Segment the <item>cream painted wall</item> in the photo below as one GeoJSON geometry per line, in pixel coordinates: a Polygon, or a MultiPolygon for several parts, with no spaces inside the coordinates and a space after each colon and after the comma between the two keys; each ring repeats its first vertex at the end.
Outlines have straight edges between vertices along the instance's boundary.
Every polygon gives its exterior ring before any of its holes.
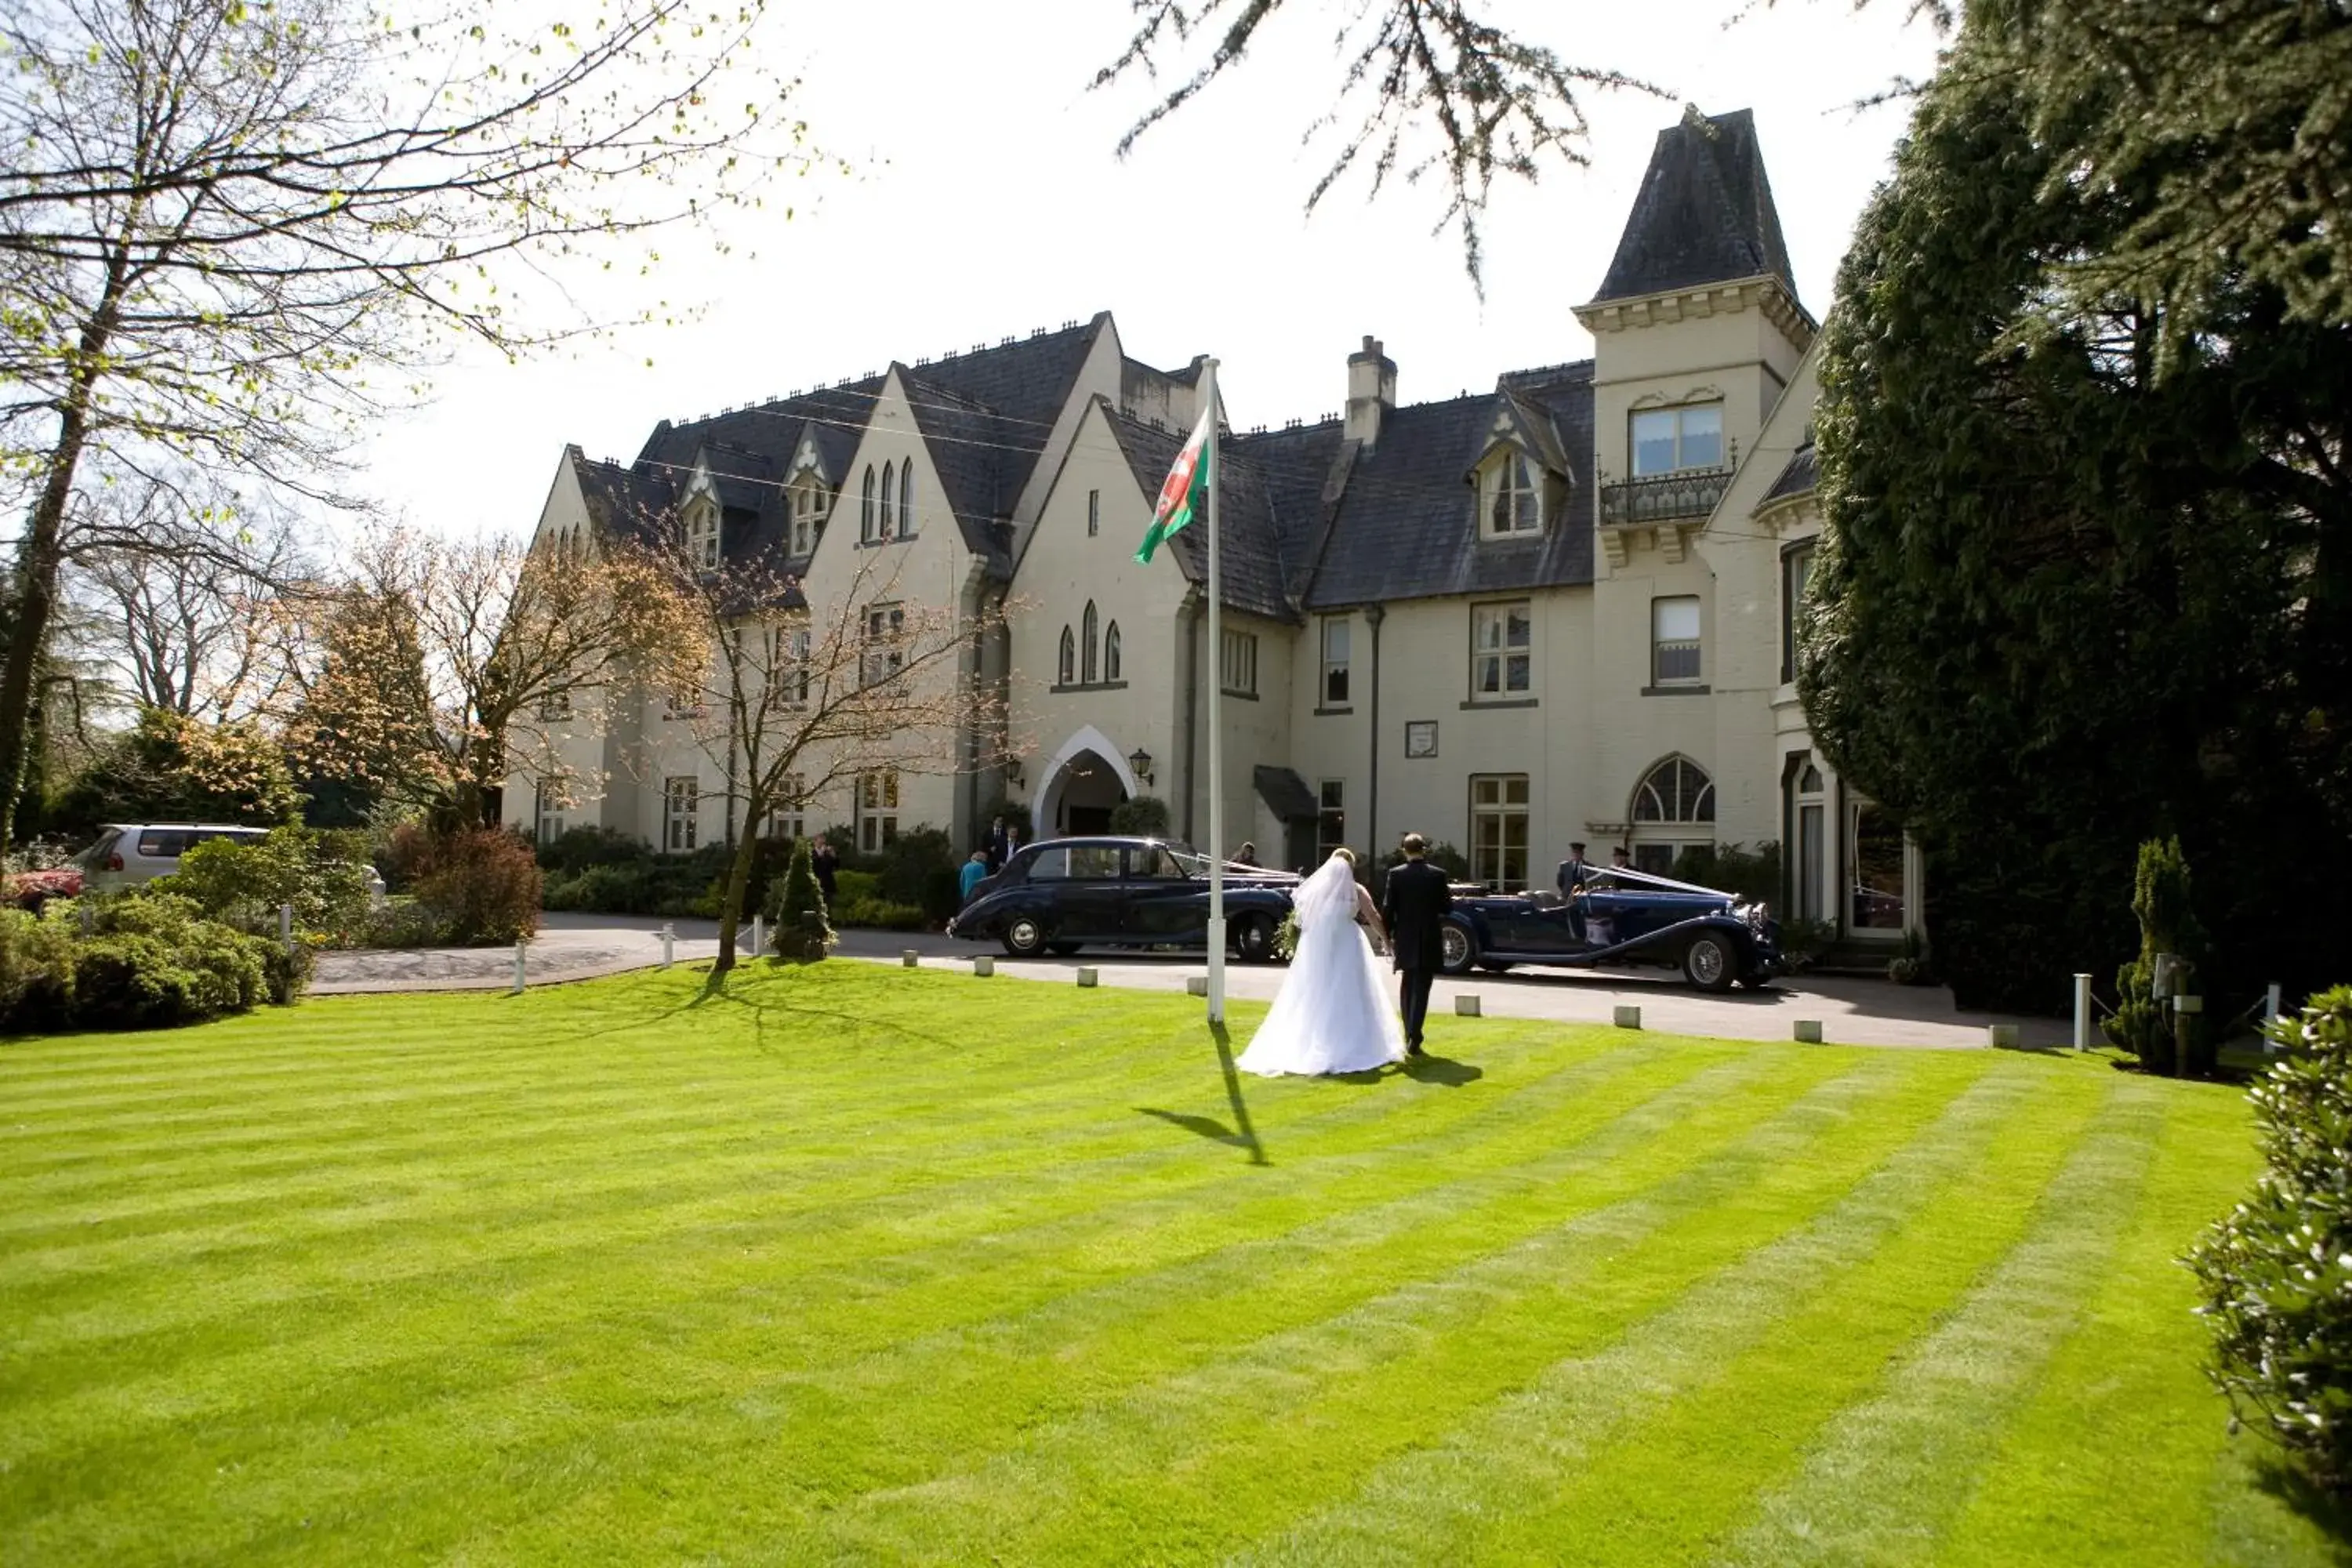
{"type": "MultiPolygon", "coordinates": [[[[1255,699],[1223,694],[1221,699],[1222,809],[1224,844],[1210,844],[1208,742],[1209,683],[1218,678],[1218,654],[1207,636],[1204,614],[1195,674],[1201,695],[1196,728],[1197,780],[1192,791],[1192,837],[1200,848],[1232,854],[1244,840],[1256,842],[1266,863],[1280,837],[1255,788],[1254,772],[1258,765],[1292,766],[1290,712],[1298,628],[1291,625],[1238,612],[1228,606],[1220,612],[1221,632],[1246,633],[1257,637],[1255,699]]],[[[1176,833],[1182,836],[1186,818],[1181,797],[1170,798],[1176,833]]],[[[1172,783],[1177,774],[1161,774],[1172,783]]]]}
{"type": "MultiPolygon", "coordinates": [[[[1150,520],[1151,507],[1116,441],[1103,402],[1089,397],[1066,458],[1054,474],[1015,586],[1011,634],[1013,750],[1024,764],[1024,783],[1007,794],[1036,809],[1048,788],[1047,762],[1081,729],[1092,725],[1112,742],[1122,759],[1139,748],[1153,754],[1154,780],[1146,792],[1171,799],[1181,774],[1178,752],[1183,628],[1180,615],[1187,586],[1172,550],[1162,551],[1148,567],[1132,558],[1150,520]],[[1122,685],[1057,690],[1059,638],[1065,626],[1077,640],[1088,601],[1097,608],[1099,642],[1114,620],[1121,629],[1122,685]],[[1099,529],[1088,534],[1089,495],[1099,496],[1099,529]]],[[[1044,837],[1054,826],[1040,819],[1036,830],[1044,837]]]]}

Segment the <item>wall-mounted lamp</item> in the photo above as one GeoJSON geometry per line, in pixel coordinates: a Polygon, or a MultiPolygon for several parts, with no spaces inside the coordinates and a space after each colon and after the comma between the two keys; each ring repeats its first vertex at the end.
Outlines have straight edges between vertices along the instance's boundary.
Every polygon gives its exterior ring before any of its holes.
{"type": "Polygon", "coordinates": [[[1004,776],[1009,784],[1017,787],[1024,784],[1024,772],[1022,763],[1018,758],[1008,758],[1004,763],[1003,768],[1004,776]]]}
{"type": "Polygon", "coordinates": [[[1148,751],[1139,747],[1128,759],[1134,774],[1142,784],[1149,784],[1153,781],[1152,768],[1153,758],[1148,751]]]}

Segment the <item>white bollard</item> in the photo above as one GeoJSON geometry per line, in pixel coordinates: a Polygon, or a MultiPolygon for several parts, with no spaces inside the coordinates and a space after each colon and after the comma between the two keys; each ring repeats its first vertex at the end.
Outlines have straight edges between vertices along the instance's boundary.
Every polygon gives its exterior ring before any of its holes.
{"type": "Polygon", "coordinates": [[[1097,987],[1098,984],[1098,975],[1096,968],[1089,966],[1082,966],[1076,971],[1076,983],[1079,987],[1087,988],[1097,987]]]}
{"type": "Polygon", "coordinates": [[[995,960],[992,955],[982,954],[975,957],[972,961],[972,972],[975,977],[990,977],[993,975],[995,960]]]}
{"type": "Polygon", "coordinates": [[[1474,994],[1457,994],[1454,1000],[1455,1014],[1460,1016],[1477,1017],[1482,1016],[1480,996],[1474,994]]]}
{"type": "Polygon", "coordinates": [[[281,903],[279,925],[281,948],[289,955],[294,952],[295,944],[292,922],[292,912],[290,903],[281,903]]]}
{"type": "Polygon", "coordinates": [[[1642,1029],[1642,1009],[1637,1005],[1616,1005],[1613,1009],[1613,1022],[1616,1027],[1632,1029],[1642,1029]]]}
{"type": "Polygon", "coordinates": [[[751,918],[751,952],[755,958],[764,952],[764,937],[763,916],[756,911],[751,918]]]}
{"type": "Polygon", "coordinates": [[[919,962],[919,950],[902,950],[901,959],[903,967],[910,969],[918,968],[919,962]]]}
{"type": "Polygon", "coordinates": [[[1820,1020],[1796,1020],[1793,1025],[1793,1038],[1797,1043],[1823,1044],[1823,1026],[1820,1020]]]}
{"type": "Polygon", "coordinates": [[[515,961],[512,992],[517,994],[522,994],[526,985],[526,942],[519,939],[515,945],[515,961]]]}
{"type": "Polygon", "coordinates": [[[666,921],[660,931],[662,949],[661,967],[666,969],[674,963],[675,926],[666,921]]]}
{"type": "Polygon", "coordinates": [[[2017,1048],[2020,1041],[2019,1026],[2011,1024],[1996,1024],[1987,1026],[1987,1044],[1997,1048],[2017,1048]]]}
{"type": "MultiPolygon", "coordinates": [[[[2277,983],[2273,983],[2267,988],[2265,1008],[2265,1023],[2275,1024],[2281,1016],[2282,1002],[2282,986],[2277,983]]],[[[2274,1054],[2281,1048],[2267,1032],[2263,1035],[2263,1050],[2267,1054],[2274,1054]]]]}
{"type": "Polygon", "coordinates": [[[2078,1052],[2089,1049],[2091,1017],[2091,973],[2078,972],[2074,976],[2074,1047],[2078,1052]]]}
{"type": "Polygon", "coordinates": [[[1186,982],[1188,995],[1205,998],[1209,992],[1209,982],[1206,974],[1188,976],[1186,982]]]}

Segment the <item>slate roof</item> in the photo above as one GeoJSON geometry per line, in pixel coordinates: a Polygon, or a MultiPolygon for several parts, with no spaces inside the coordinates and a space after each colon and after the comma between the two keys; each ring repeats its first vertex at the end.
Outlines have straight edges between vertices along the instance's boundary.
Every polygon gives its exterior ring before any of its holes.
{"type": "MultiPolygon", "coordinates": [[[[939,360],[915,368],[898,367],[965,543],[1000,576],[1010,573],[1005,521],[1035,466],[1051,426],[1110,315],[1102,311],[1087,323],[939,360]]],[[[709,465],[723,507],[753,519],[746,528],[731,519],[721,539],[728,558],[740,559],[789,543],[789,508],[782,487],[803,437],[813,441],[830,481],[855,504],[856,480],[846,470],[887,378],[872,376],[679,424],[664,421],[654,429],[633,467],[638,473],[660,475],[680,488],[698,460],[709,465]]]]}
{"type": "Polygon", "coordinates": [[[1794,300],[1797,289],[1750,111],[1743,110],[1710,118],[1688,112],[1681,123],[1660,132],[1639,194],[1603,283],[1593,304],[1768,274],[1779,277],[1794,300]]]}
{"type": "MultiPolygon", "coordinates": [[[[1588,361],[1506,374],[1495,392],[1393,409],[1384,414],[1374,449],[1354,454],[1304,601],[1310,611],[1382,601],[1589,584],[1593,578],[1591,363],[1588,361]],[[1480,541],[1470,472],[1489,446],[1496,417],[1503,413],[1543,427],[1568,466],[1566,494],[1541,533],[1526,541],[1480,541]]],[[[1552,462],[1536,439],[1535,455],[1552,462]]]]}
{"type": "Polygon", "coordinates": [[[1759,504],[1759,508],[1781,500],[1811,493],[1818,484],[1818,467],[1815,446],[1808,440],[1796,449],[1759,504]]]}
{"type": "MultiPolygon", "coordinates": [[[[1305,576],[1318,516],[1300,500],[1304,487],[1297,471],[1273,475],[1256,453],[1240,449],[1235,438],[1221,437],[1218,455],[1223,469],[1219,487],[1220,566],[1225,606],[1272,618],[1297,621],[1300,614],[1289,584],[1305,576]]],[[[1154,498],[1189,434],[1141,423],[1103,404],[1109,426],[1144,495],[1154,498]]],[[[1203,582],[1207,571],[1205,527],[1194,526],[1179,532],[1169,543],[1188,580],[1203,582]]]]}
{"type": "Polygon", "coordinates": [[[664,473],[639,470],[614,463],[591,461],[576,445],[567,447],[567,457],[574,469],[593,530],[611,536],[647,541],[674,501],[674,493],[664,473]]]}

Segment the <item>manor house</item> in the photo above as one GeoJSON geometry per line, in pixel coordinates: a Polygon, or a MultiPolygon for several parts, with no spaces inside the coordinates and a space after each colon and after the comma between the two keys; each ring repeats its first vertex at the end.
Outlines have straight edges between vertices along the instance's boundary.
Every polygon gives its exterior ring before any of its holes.
{"type": "MultiPolygon", "coordinates": [[[[1817,322],[1798,299],[1752,117],[1743,110],[1663,130],[1610,268],[1577,316],[1596,342],[1593,359],[1505,372],[1487,392],[1427,403],[1400,402],[1401,369],[1370,336],[1331,369],[1343,412],[1221,437],[1222,646],[1204,647],[1204,529],[1186,530],[1147,567],[1133,561],[1162,479],[1198,413],[1202,363],[1160,370],[1128,356],[1110,314],[683,423],[662,422],[626,465],[565,452],[538,527],[540,542],[570,548],[631,515],[673,515],[722,563],[745,552],[787,550],[812,606],[854,592],[872,552],[894,552],[893,593],[973,616],[1009,602],[1009,631],[958,677],[998,683],[1014,720],[1003,765],[872,777],[795,805],[755,831],[843,830],[868,849],[919,824],[976,846],[998,801],[1025,804],[1040,835],[1100,830],[1124,798],[1164,798],[1179,837],[1205,837],[1210,791],[1222,791],[1227,852],[1250,838],[1266,863],[1304,868],[1340,843],[1383,853],[1408,829],[1461,847],[1479,879],[1499,889],[1547,885],[1571,840],[1663,870],[1690,844],[1783,845],[1783,917],[1834,922],[1845,940],[1895,939],[1919,921],[1919,868],[1900,830],[1815,753],[1793,683],[1793,635],[1818,523],[1811,438],[1817,322]],[[1206,774],[1208,681],[1223,692],[1223,776],[1206,774]]],[[[543,834],[586,823],[621,827],[672,850],[745,831],[726,765],[665,740],[664,696],[614,692],[597,725],[506,789],[508,820],[543,834]]]]}

